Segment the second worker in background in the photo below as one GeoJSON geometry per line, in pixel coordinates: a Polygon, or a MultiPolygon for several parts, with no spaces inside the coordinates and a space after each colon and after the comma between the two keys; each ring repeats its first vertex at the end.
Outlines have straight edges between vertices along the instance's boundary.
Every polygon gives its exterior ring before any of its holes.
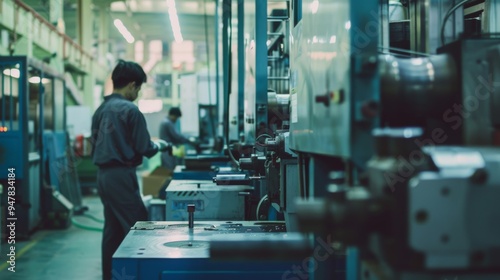
{"type": "MultiPolygon", "coordinates": [[[[161,139],[173,145],[194,144],[190,140],[178,132],[176,128],[176,123],[178,119],[182,116],[181,110],[177,107],[172,107],[169,111],[168,116],[164,118],[160,125],[159,135],[161,139]]],[[[161,154],[161,162],[162,166],[169,169],[173,171],[177,164],[177,159],[175,156],[165,153],[161,154]]]]}

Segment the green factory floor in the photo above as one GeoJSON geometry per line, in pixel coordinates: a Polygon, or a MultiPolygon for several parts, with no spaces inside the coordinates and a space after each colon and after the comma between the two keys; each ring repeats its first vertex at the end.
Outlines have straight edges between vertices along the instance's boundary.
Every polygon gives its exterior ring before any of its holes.
{"type": "MultiPolygon", "coordinates": [[[[62,230],[37,230],[27,241],[16,241],[16,249],[15,272],[8,271],[9,265],[6,260],[10,245],[4,242],[1,247],[0,264],[0,279],[45,280],[49,279],[56,280],[83,279],[87,280],[101,279],[101,237],[102,233],[97,231],[87,230],[71,225],[68,229],[62,230]]],[[[99,219],[103,219],[102,206],[98,195],[89,195],[83,197],[83,204],[90,209],[85,213],[91,215],[99,219]]],[[[102,227],[103,224],[84,216],[77,216],[73,219],[79,223],[90,226],[95,228],[102,227]]]]}

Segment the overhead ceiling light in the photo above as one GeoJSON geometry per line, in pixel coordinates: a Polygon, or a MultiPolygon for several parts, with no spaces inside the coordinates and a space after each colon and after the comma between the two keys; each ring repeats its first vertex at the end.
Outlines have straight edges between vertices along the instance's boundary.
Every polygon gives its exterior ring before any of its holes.
{"type": "Polygon", "coordinates": [[[183,41],[183,38],[178,18],[176,7],[175,0],[166,0],[168,9],[169,17],[172,28],[172,29],[174,36],[174,40],[179,43],[183,41]]]}
{"type": "Polygon", "coordinates": [[[351,21],[347,21],[345,24],[345,28],[346,30],[350,30],[351,26],[351,21]]]}
{"type": "MultiPolygon", "coordinates": [[[[29,83],[38,84],[40,83],[40,77],[38,76],[33,76],[28,79],[29,83]]],[[[46,78],[42,78],[41,81],[42,84],[46,84],[50,82],[51,82],[51,80],[46,78]]]]}
{"type": "Polygon", "coordinates": [[[120,19],[116,19],[115,18],[114,23],[115,26],[128,43],[134,43],[135,40],[133,36],[124,25],[120,19]]]}
{"type": "Polygon", "coordinates": [[[142,62],[144,58],[144,42],[142,41],[137,41],[134,46],[135,52],[134,51],[135,59],[133,59],[137,62],[142,62]]]}
{"type": "Polygon", "coordinates": [[[316,14],[318,10],[319,6],[319,2],[318,0],[314,0],[311,4],[309,4],[312,14],[316,14]]]}
{"type": "Polygon", "coordinates": [[[13,77],[14,78],[19,78],[20,76],[20,70],[16,68],[13,68],[9,69],[5,69],[3,72],[4,75],[13,77]]]}

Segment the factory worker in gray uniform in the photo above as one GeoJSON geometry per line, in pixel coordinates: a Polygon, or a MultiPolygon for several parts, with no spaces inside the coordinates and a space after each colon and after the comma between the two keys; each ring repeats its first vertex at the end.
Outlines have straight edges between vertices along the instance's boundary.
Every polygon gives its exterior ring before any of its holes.
{"type": "MultiPolygon", "coordinates": [[[[161,139],[175,146],[184,144],[188,144],[197,145],[178,132],[176,128],[176,123],[178,119],[182,116],[181,110],[177,107],[170,108],[168,116],[163,119],[160,125],[160,129],[159,134],[161,139]]],[[[177,158],[171,154],[163,153],[161,156],[161,162],[162,166],[169,169],[173,171],[177,163],[177,158]]]]}
{"type": "Polygon", "coordinates": [[[120,60],[112,73],[113,93],[105,97],[104,101],[92,116],[92,155],[94,164],[98,166],[97,177],[98,192],[104,207],[104,216],[105,220],[102,243],[102,265],[103,279],[107,280],[112,279],[112,256],[123,240],[131,227],[138,221],[144,221],[148,219],[147,211],[141,198],[136,171],[136,167],[142,163],[143,157],[151,157],[159,151],[171,151],[171,145],[163,140],[151,141],[144,116],[133,102],[137,97],[142,85],[146,80],[146,75],[141,66],[134,62],[120,60]]]}

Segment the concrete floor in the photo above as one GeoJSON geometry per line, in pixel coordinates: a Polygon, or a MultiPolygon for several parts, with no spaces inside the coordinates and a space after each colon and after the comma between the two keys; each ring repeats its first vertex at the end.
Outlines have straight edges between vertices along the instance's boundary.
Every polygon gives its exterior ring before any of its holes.
{"type": "MultiPolygon", "coordinates": [[[[101,279],[101,242],[102,232],[87,230],[71,225],[67,230],[38,230],[31,236],[30,240],[22,241],[16,241],[16,260],[15,273],[8,271],[8,263],[6,262],[9,244],[5,243],[1,245],[0,264],[0,279],[25,280],[45,280],[50,279],[57,280],[78,279],[93,280],[101,279]]],[[[97,195],[91,195],[83,197],[83,205],[88,206],[90,211],[85,212],[99,219],[103,219],[102,205],[97,195]]],[[[83,216],[76,216],[75,220],[81,224],[90,226],[96,228],[102,228],[102,224],[87,217],[83,216]]]]}

